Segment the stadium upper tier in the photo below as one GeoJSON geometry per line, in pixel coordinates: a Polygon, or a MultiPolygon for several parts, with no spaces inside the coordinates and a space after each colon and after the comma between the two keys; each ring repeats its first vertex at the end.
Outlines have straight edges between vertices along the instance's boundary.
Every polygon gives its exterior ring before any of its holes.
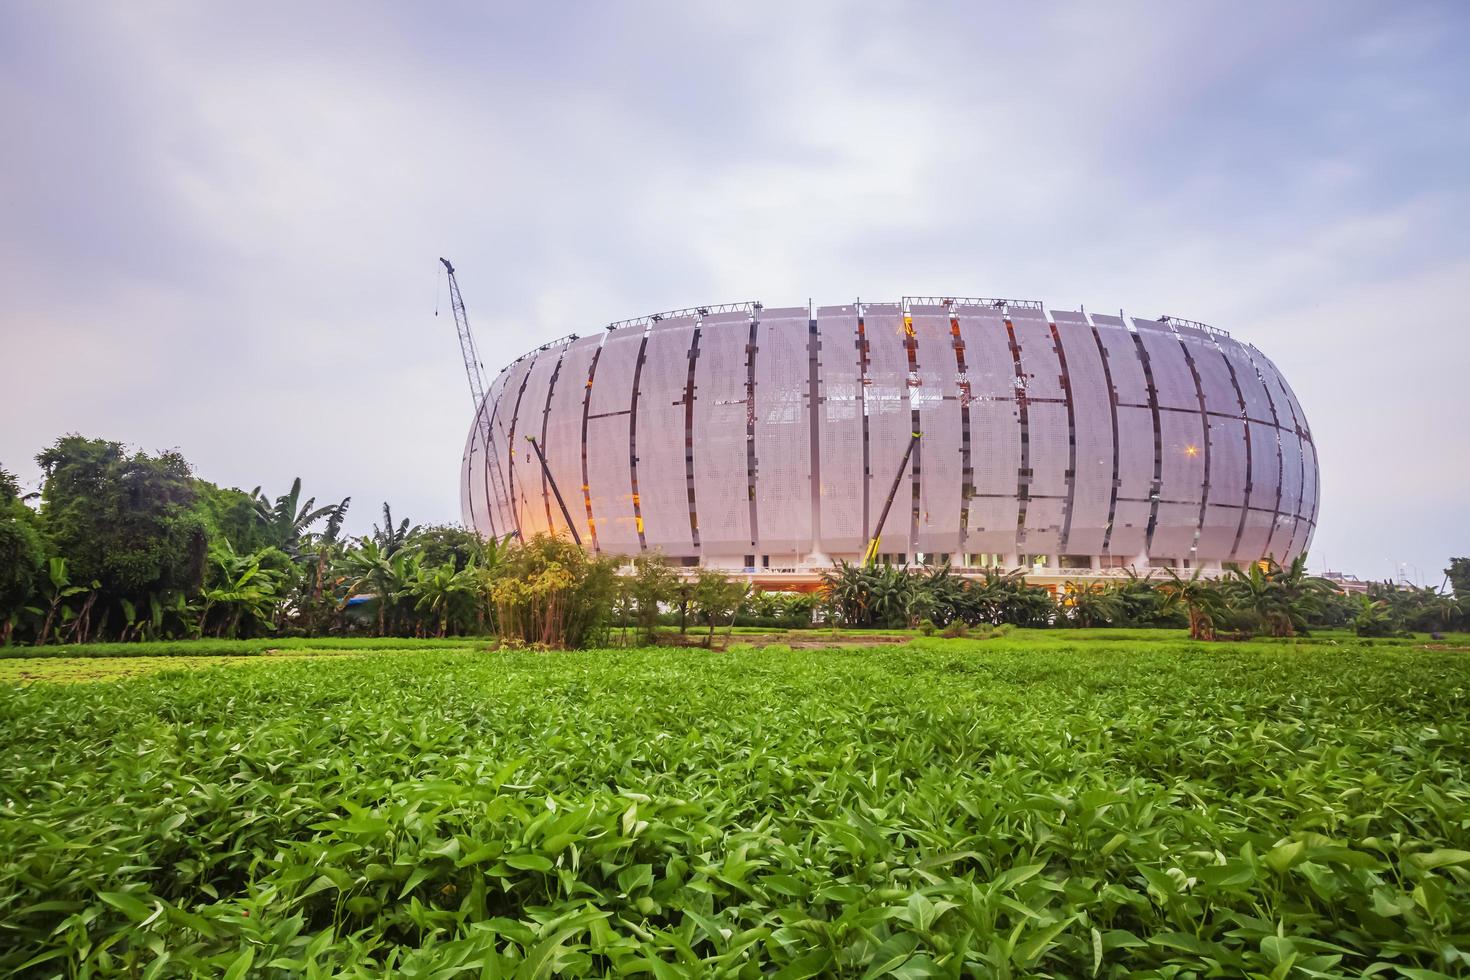
{"type": "Polygon", "coordinates": [[[800,566],[861,557],[897,476],[900,487],[881,532],[880,552],[894,560],[1075,568],[1218,565],[1273,556],[1284,563],[1307,549],[1317,520],[1319,465],[1299,401],[1274,365],[1256,348],[1197,322],[1048,310],[1035,301],[933,299],[816,308],[741,304],[687,310],[620,323],[528,352],[499,372],[471,429],[461,472],[464,520],[491,536],[567,529],[548,471],[585,546],[612,555],[650,551],[724,567],[800,566]],[[921,436],[899,475],[911,432],[921,436]],[[528,436],[545,452],[544,469],[528,436]]]}

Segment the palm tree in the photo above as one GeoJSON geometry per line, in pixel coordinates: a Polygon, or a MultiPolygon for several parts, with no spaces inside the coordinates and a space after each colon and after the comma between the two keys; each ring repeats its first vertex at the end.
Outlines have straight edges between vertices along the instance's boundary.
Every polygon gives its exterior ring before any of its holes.
{"type": "Polygon", "coordinates": [[[1251,564],[1245,572],[1237,567],[1230,567],[1231,581],[1226,585],[1225,596],[1231,605],[1253,615],[1273,637],[1289,637],[1306,631],[1308,618],[1317,616],[1322,610],[1325,596],[1333,590],[1333,586],[1325,580],[1308,575],[1306,571],[1306,555],[1301,555],[1285,568],[1270,558],[1251,564]]]}
{"type": "Polygon", "coordinates": [[[1109,625],[1124,617],[1126,609],[1123,602],[1117,592],[1100,584],[1067,582],[1061,600],[1061,605],[1068,619],[1075,625],[1083,628],[1109,625]]]}
{"type": "Polygon", "coordinates": [[[839,560],[834,568],[823,573],[821,588],[825,600],[845,625],[856,627],[867,626],[870,620],[869,608],[870,598],[867,577],[864,567],[839,560]]]}
{"type": "Polygon", "coordinates": [[[382,529],[374,524],[372,538],[383,551],[386,556],[392,556],[407,544],[410,538],[419,527],[411,525],[409,519],[405,518],[395,526],[389,504],[384,501],[383,508],[384,523],[382,529]]]}
{"type": "Polygon", "coordinates": [[[389,609],[407,594],[406,586],[416,572],[417,562],[401,551],[389,555],[375,540],[363,538],[358,549],[349,550],[341,559],[340,566],[349,584],[347,590],[348,594],[365,592],[370,593],[377,602],[377,631],[380,636],[387,635],[389,609]]]}
{"type": "Polygon", "coordinates": [[[1131,567],[1124,570],[1126,577],[1115,585],[1115,591],[1124,609],[1122,619],[1114,625],[1153,626],[1166,625],[1173,617],[1172,611],[1165,609],[1166,599],[1150,571],[1141,576],[1131,567]]]}
{"type": "Polygon", "coordinates": [[[1358,636],[1367,637],[1387,636],[1393,632],[1393,624],[1389,615],[1389,604],[1383,600],[1364,595],[1359,597],[1358,611],[1352,622],[1353,629],[1358,636]]]}
{"type": "Polygon", "coordinates": [[[437,636],[444,637],[452,620],[463,619],[468,608],[473,606],[480,591],[479,571],[472,561],[465,569],[457,572],[451,562],[433,568],[419,569],[417,576],[408,586],[415,601],[414,610],[427,613],[438,619],[437,636]]]}
{"type": "Polygon", "coordinates": [[[288,493],[276,498],[272,505],[262,493],[258,486],[250,493],[255,505],[257,518],[271,543],[293,557],[298,557],[301,542],[309,534],[311,526],[326,517],[328,523],[324,537],[327,541],[336,539],[351,498],[347,497],[338,504],[315,508],[316,498],[309,498],[304,504],[300,504],[301,478],[297,477],[288,493]]]}
{"type": "Polygon", "coordinates": [[[1214,618],[1221,606],[1221,595],[1218,589],[1208,580],[1202,578],[1202,569],[1195,568],[1188,579],[1182,577],[1171,567],[1168,571],[1171,580],[1160,585],[1160,590],[1164,598],[1163,611],[1183,608],[1187,614],[1191,640],[1214,640],[1214,618]]]}

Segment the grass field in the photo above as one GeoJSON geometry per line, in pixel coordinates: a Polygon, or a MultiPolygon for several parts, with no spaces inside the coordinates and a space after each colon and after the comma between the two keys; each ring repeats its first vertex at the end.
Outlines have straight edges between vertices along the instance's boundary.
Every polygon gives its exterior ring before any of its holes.
{"type": "Polygon", "coordinates": [[[0,974],[540,976],[638,972],[667,976],[1193,975],[1434,977],[1470,973],[1470,664],[1465,652],[1327,636],[1307,643],[1192,644],[1169,637],[1050,633],[977,641],[936,639],[862,650],[650,650],[504,655],[461,643],[333,656],[323,647],[184,665],[110,683],[0,685],[0,974]]]}

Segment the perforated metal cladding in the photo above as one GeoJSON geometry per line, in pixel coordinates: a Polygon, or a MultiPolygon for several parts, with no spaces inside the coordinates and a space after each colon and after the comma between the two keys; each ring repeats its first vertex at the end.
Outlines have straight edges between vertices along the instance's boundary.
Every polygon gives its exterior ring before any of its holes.
{"type": "MultiPolygon", "coordinates": [[[[903,314],[896,305],[872,304],[863,309],[863,326],[868,348],[868,365],[865,404],[869,438],[869,498],[872,503],[872,520],[876,524],[884,498],[888,495],[913,430],[908,381],[908,356],[903,314]]],[[[912,502],[906,473],[881,534],[883,551],[887,553],[908,552],[912,502]]]]}
{"type": "Polygon", "coordinates": [[[951,554],[960,551],[961,479],[961,423],[960,400],[953,335],[948,310],[912,313],[912,322],[916,351],[918,384],[913,390],[913,403],[920,416],[921,448],[920,496],[916,550],[927,553],[951,554]]]}
{"type": "Polygon", "coordinates": [[[746,364],[750,318],[743,314],[727,314],[704,318],[696,370],[693,459],[702,548],[705,555],[738,556],[755,553],[749,518],[750,485],[747,463],[747,417],[746,364]]]}
{"type": "Polygon", "coordinates": [[[966,356],[967,376],[970,387],[971,454],[974,486],[968,509],[965,552],[1007,554],[1016,552],[1016,531],[1019,506],[1016,490],[1021,445],[1018,410],[1016,406],[1016,381],[1005,320],[997,311],[984,308],[959,307],[956,312],[966,356]]]}
{"type": "Polygon", "coordinates": [[[535,354],[527,356],[510,367],[505,374],[505,382],[492,410],[489,463],[492,492],[491,498],[495,503],[500,524],[507,533],[520,531],[518,512],[523,508],[515,477],[516,462],[512,449],[514,441],[512,434],[527,379],[535,359],[535,354]]]}
{"type": "MultiPolygon", "coordinates": [[[[541,351],[528,376],[517,422],[514,449],[517,458],[515,471],[519,488],[518,499],[523,502],[519,516],[523,533],[529,535],[550,529],[555,505],[543,472],[528,439],[542,440],[545,417],[554,376],[558,376],[563,350],[541,351]]],[[[558,513],[556,520],[558,525],[565,524],[558,513]]]]}
{"type": "Polygon", "coordinates": [[[637,401],[637,464],[641,515],[644,523],[645,547],[673,556],[695,555],[689,511],[686,474],[685,399],[689,351],[697,321],[692,316],[655,322],[648,336],[637,401]]]}
{"type": "Polygon", "coordinates": [[[1102,554],[1107,540],[1114,464],[1113,417],[1101,351],[1085,316],[1057,311],[1052,315],[1065,356],[1069,386],[1074,408],[1072,421],[1075,439],[1075,478],[1071,483],[1073,495],[1069,522],[1062,548],[1064,553],[1078,555],[1102,554]]]}
{"type": "MultiPolygon", "coordinates": [[[[575,340],[564,352],[557,383],[552,395],[545,422],[545,438],[543,448],[548,464],[581,539],[590,547],[592,539],[591,528],[587,525],[582,476],[583,447],[582,436],[583,407],[589,393],[587,382],[590,369],[603,339],[601,333],[575,340]]],[[[553,520],[558,529],[564,522],[558,506],[551,500],[553,520]]]]}
{"type": "Polygon", "coordinates": [[[754,406],[755,410],[754,443],[756,466],[755,488],[762,553],[782,555],[806,554],[812,550],[811,510],[810,419],[808,404],[808,363],[809,317],[807,307],[762,310],[758,319],[756,334],[754,406]]]}
{"type": "Polygon", "coordinates": [[[535,435],[584,543],[609,554],[658,549],[671,556],[781,564],[813,554],[852,558],[862,553],[915,427],[923,436],[902,476],[882,537],[882,553],[1053,555],[1229,561],[1294,557],[1311,542],[1319,496],[1315,449],[1299,402],[1276,368],[1259,350],[1184,323],[989,305],[916,304],[882,304],[695,314],[641,321],[529,354],[496,376],[485,401],[490,445],[472,424],[462,459],[461,494],[463,518],[488,534],[562,530],[566,522],[526,438],[535,435]]]}
{"type": "Polygon", "coordinates": [[[856,309],[850,305],[817,309],[818,377],[818,435],[822,458],[820,493],[820,542],[828,552],[838,554],[861,552],[866,544],[864,457],[864,396],[856,309]]]}
{"type": "Polygon", "coordinates": [[[588,420],[586,444],[594,521],[600,550],[616,553],[633,554],[640,550],[633,503],[630,418],[633,397],[632,380],[644,332],[643,327],[628,327],[612,332],[604,341],[588,404],[588,420]]]}

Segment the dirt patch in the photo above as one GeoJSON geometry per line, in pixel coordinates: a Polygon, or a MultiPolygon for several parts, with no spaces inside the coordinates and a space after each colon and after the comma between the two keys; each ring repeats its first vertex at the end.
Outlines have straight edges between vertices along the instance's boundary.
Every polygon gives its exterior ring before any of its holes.
{"type": "MultiPolygon", "coordinates": [[[[914,637],[902,636],[845,636],[835,637],[819,634],[793,636],[783,633],[764,634],[738,634],[727,637],[716,635],[714,649],[720,650],[737,645],[760,647],[772,645],[783,645],[793,649],[828,649],[901,645],[911,642],[914,637]]],[[[691,635],[683,637],[661,638],[660,645],[695,648],[704,648],[705,637],[691,635]]]]}

